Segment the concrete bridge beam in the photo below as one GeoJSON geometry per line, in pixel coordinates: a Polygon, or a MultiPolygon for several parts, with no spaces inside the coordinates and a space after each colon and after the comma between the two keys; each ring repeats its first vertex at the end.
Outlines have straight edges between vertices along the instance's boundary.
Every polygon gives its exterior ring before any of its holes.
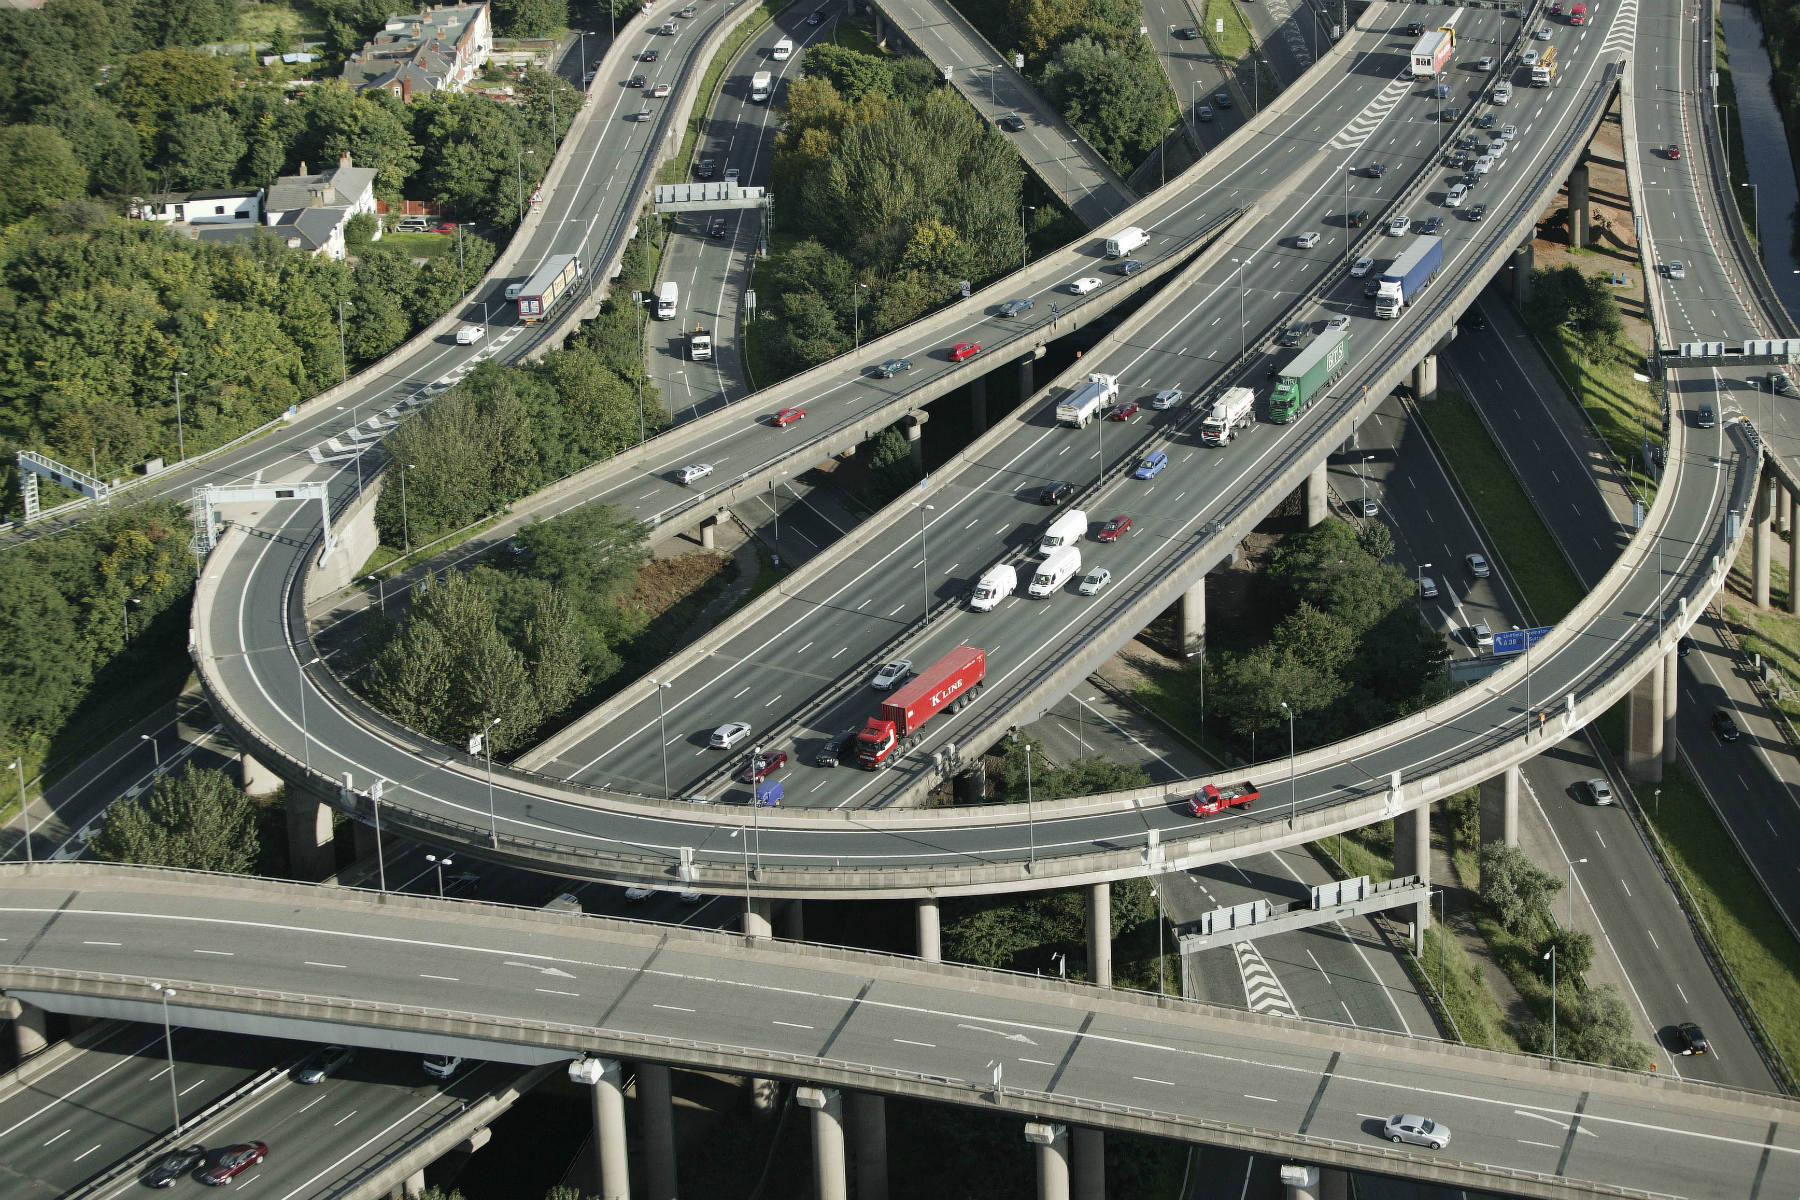
{"type": "Polygon", "coordinates": [[[1513,275],[1513,297],[1515,304],[1522,308],[1529,303],[1531,287],[1531,277],[1534,261],[1531,244],[1528,242],[1513,253],[1511,264],[1513,275]]]}
{"type": "Polygon", "coordinates": [[[1187,590],[1176,604],[1176,639],[1184,658],[1196,657],[1204,653],[1206,616],[1206,579],[1203,575],[1194,585],[1187,590]]]}
{"type": "Polygon", "coordinates": [[[1678,706],[1678,650],[1672,648],[1665,653],[1662,665],[1663,697],[1663,761],[1666,766],[1676,761],[1679,747],[1676,722],[1678,706]]]}
{"type": "Polygon", "coordinates": [[[970,409],[973,432],[978,435],[986,431],[988,426],[987,413],[987,396],[986,375],[976,377],[970,385],[971,391],[970,409]]]}
{"type": "MultiPolygon", "coordinates": [[[[1429,803],[1423,803],[1394,817],[1394,872],[1396,876],[1416,875],[1429,887],[1431,878],[1429,803]]],[[[1428,893],[1426,898],[1416,903],[1414,918],[1414,953],[1421,952],[1423,934],[1429,928],[1430,904],[1428,893]]]]}
{"type": "Polygon", "coordinates": [[[1759,481],[1753,515],[1753,565],[1752,576],[1753,602],[1759,607],[1768,607],[1770,594],[1770,561],[1772,538],[1771,522],[1775,506],[1774,498],[1779,485],[1772,475],[1766,475],[1759,481]]]}
{"type": "Polygon", "coordinates": [[[600,1200],[630,1200],[628,1146],[624,1106],[623,1075],[620,1061],[603,1058],[584,1058],[569,1064],[569,1077],[572,1082],[587,1085],[590,1089],[597,1178],[600,1182],[600,1200]]]}
{"type": "Polygon", "coordinates": [[[1437,354],[1426,354],[1414,367],[1412,385],[1415,396],[1421,400],[1434,398],[1438,389],[1438,365],[1437,354]]]}
{"type": "Polygon", "coordinates": [[[771,916],[772,906],[768,899],[748,900],[740,929],[747,938],[773,938],[773,929],[771,916]]]}
{"type": "Polygon", "coordinates": [[[257,797],[271,795],[283,788],[283,781],[279,775],[249,753],[245,752],[240,755],[239,763],[241,783],[246,793],[257,797]]]}
{"type": "Polygon", "coordinates": [[[21,1063],[45,1050],[48,1046],[46,1012],[40,1007],[11,998],[10,1005],[14,1010],[11,1014],[16,1061],[21,1063]]]}

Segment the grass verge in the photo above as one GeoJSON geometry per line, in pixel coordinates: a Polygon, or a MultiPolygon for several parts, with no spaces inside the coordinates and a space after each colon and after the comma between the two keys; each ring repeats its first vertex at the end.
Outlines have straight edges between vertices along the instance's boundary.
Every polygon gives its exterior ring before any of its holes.
{"type": "Polygon", "coordinates": [[[1536,619],[1547,624],[1561,620],[1587,593],[1558,550],[1541,518],[1465,396],[1446,390],[1420,407],[1432,438],[1447,461],[1452,476],[1493,539],[1495,551],[1522,590],[1536,619]]]}
{"type": "Polygon", "coordinates": [[[456,238],[454,234],[450,235],[427,233],[400,233],[391,231],[383,235],[379,244],[398,250],[412,258],[425,258],[432,259],[454,257],[456,249],[456,238]]]}
{"type": "Polygon", "coordinates": [[[1643,495],[1647,506],[1654,498],[1657,484],[1643,470],[1641,450],[1646,435],[1653,442],[1662,443],[1660,408],[1647,376],[1643,356],[1635,349],[1620,345],[1599,361],[1591,361],[1578,355],[1579,337],[1571,330],[1559,327],[1554,337],[1548,339],[1533,331],[1533,341],[1587,414],[1600,437],[1623,465],[1635,488],[1643,495]]]}
{"type": "Polygon", "coordinates": [[[1654,842],[1665,863],[1686,889],[1685,901],[1717,959],[1725,964],[1728,981],[1763,1032],[1765,1044],[1775,1048],[1790,1093],[1798,1086],[1791,1065],[1800,1059],[1800,945],[1745,864],[1730,836],[1683,766],[1669,767],[1660,785],[1634,785],[1641,817],[1655,832],[1654,842]]]}
{"type": "Polygon", "coordinates": [[[658,182],[666,184],[685,183],[689,177],[689,164],[702,130],[717,100],[723,77],[732,60],[749,40],[768,27],[779,13],[791,5],[786,2],[767,0],[758,7],[756,17],[745,20],[727,36],[713,57],[700,81],[697,100],[688,120],[679,151],[658,170],[658,182]]]}
{"type": "Polygon", "coordinates": [[[1203,14],[1201,33],[1212,54],[1223,63],[1234,66],[1251,52],[1253,39],[1248,25],[1234,0],[1207,0],[1203,14]]]}

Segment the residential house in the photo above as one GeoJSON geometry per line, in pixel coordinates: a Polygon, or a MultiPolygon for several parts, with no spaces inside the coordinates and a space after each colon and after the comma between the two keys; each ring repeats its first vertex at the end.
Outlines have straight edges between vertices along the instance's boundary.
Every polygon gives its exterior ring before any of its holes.
{"type": "Polygon", "coordinates": [[[415,96],[438,90],[461,91],[475,78],[491,55],[494,43],[488,3],[431,6],[416,15],[392,17],[378,34],[345,62],[342,78],[356,91],[385,87],[406,104],[415,96]]]}
{"type": "Polygon", "coordinates": [[[309,175],[303,162],[298,175],[279,177],[268,192],[264,207],[263,225],[284,236],[290,247],[339,259],[345,258],[345,229],[353,215],[376,212],[374,187],[377,169],[355,167],[349,152],[343,154],[337,167],[309,175]]]}

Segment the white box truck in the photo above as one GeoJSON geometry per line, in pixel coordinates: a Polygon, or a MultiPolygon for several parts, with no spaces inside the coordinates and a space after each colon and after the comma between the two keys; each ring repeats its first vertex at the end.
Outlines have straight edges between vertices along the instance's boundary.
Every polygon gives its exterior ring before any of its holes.
{"type": "Polygon", "coordinates": [[[675,281],[664,281],[658,288],[656,295],[655,317],[660,320],[674,319],[677,315],[679,288],[675,281]]]}
{"type": "Polygon", "coordinates": [[[1091,372],[1087,382],[1080,385],[1056,406],[1056,419],[1061,424],[1077,428],[1085,428],[1086,424],[1100,416],[1103,410],[1118,394],[1117,376],[1091,372]]]}
{"type": "Polygon", "coordinates": [[[758,71],[753,74],[750,89],[750,98],[752,102],[761,103],[769,102],[772,83],[772,74],[768,71],[758,71]]]}
{"type": "Polygon", "coordinates": [[[1086,534],[1088,520],[1083,510],[1069,510],[1056,518],[1048,525],[1037,549],[1038,557],[1047,557],[1060,548],[1078,543],[1086,534]]]}
{"type": "Polygon", "coordinates": [[[984,612],[992,610],[1004,599],[1013,595],[1017,587],[1017,571],[1011,564],[1001,563],[989,568],[977,581],[970,598],[970,609],[984,612]]]}
{"type": "Polygon", "coordinates": [[[1040,564],[1028,588],[1028,595],[1034,598],[1045,598],[1062,588],[1081,568],[1081,557],[1079,549],[1072,545],[1065,545],[1056,550],[1040,564]]]}
{"type": "Polygon", "coordinates": [[[1238,386],[1229,389],[1218,399],[1200,428],[1200,438],[1204,445],[1219,447],[1228,444],[1239,429],[1246,428],[1254,424],[1254,410],[1255,394],[1250,388],[1238,386]]]}
{"type": "Polygon", "coordinates": [[[1125,228],[1105,241],[1105,253],[1110,260],[1127,256],[1149,242],[1149,236],[1145,230],[1139,227],[1133,226],[1125,228]]]}
{"type": "Polygon", "coordinates": [[[789,38],[784,37],[776,42],[772,51],[772,58],[776,61],[786,61],[791,58],[794,48],[794,42],[789,38]]]}

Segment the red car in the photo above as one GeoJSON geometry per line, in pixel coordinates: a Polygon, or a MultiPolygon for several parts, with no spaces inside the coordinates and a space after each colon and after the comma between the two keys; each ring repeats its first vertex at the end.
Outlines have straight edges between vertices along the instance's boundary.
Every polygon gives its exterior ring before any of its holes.
{"type": "Polygon", "coordinates": [[[206,1184],[220,1186],[227,1184],[244,1171],[262,1162],[268,1151],[267,1144],[260,1142],[235,1144],[221,1151],[216,1161],[202,1172],[201,1179],[206,1184]]]}
{"type": "Polygon", "coordinates": [[[1666,150],[1666,155],[1669,160],[1679,160],[1681,157],[1681,147],[1677,144],[1670,144],[1666,150]]]}
{"type": "Polygon", "coordinates": [[[789,755],[784,751],[765,752],[760,758],[753,758],[739,774],[739,781],[749,783],[755,783],[787,765],[789,755]]]}
{"type": "Polygon", "coordinates": [[[960,362],[972,357],[980,351],[981,347],[979,343],[971,342],[964,342],[954,345],[949,352],[949,359],[954,362],[960,362]]]}
{"type": "Polygon", "coordinates": [[[777,412],[772,419],[774,425],[779,428],[784,428],[788,425],[803,419],[807,414],[804,408],[787,408],[777,412]]]}
{"type": "Polygon", "coordinates": [[[1129,515],[1120,514],[1106,521],[1097,532],[1096,539],[1102,542],[1114,542],[1132,526],[1132,519],[1129,515]]]}
{"type": "Polygon", "coordinates": [[[452,222],[447,222],[436,225],[428,231],[434,233],[449,234],[454,233],[457,227],[456,223],[452,222]]]}
{"type": "Polygon", "coordinates": [[[1140,411],[1140,404],[1136,401],[1129,401],[1115,406],[1107,415],[1107,419],[1118,421],[1129,421],[1140,411]]]}

